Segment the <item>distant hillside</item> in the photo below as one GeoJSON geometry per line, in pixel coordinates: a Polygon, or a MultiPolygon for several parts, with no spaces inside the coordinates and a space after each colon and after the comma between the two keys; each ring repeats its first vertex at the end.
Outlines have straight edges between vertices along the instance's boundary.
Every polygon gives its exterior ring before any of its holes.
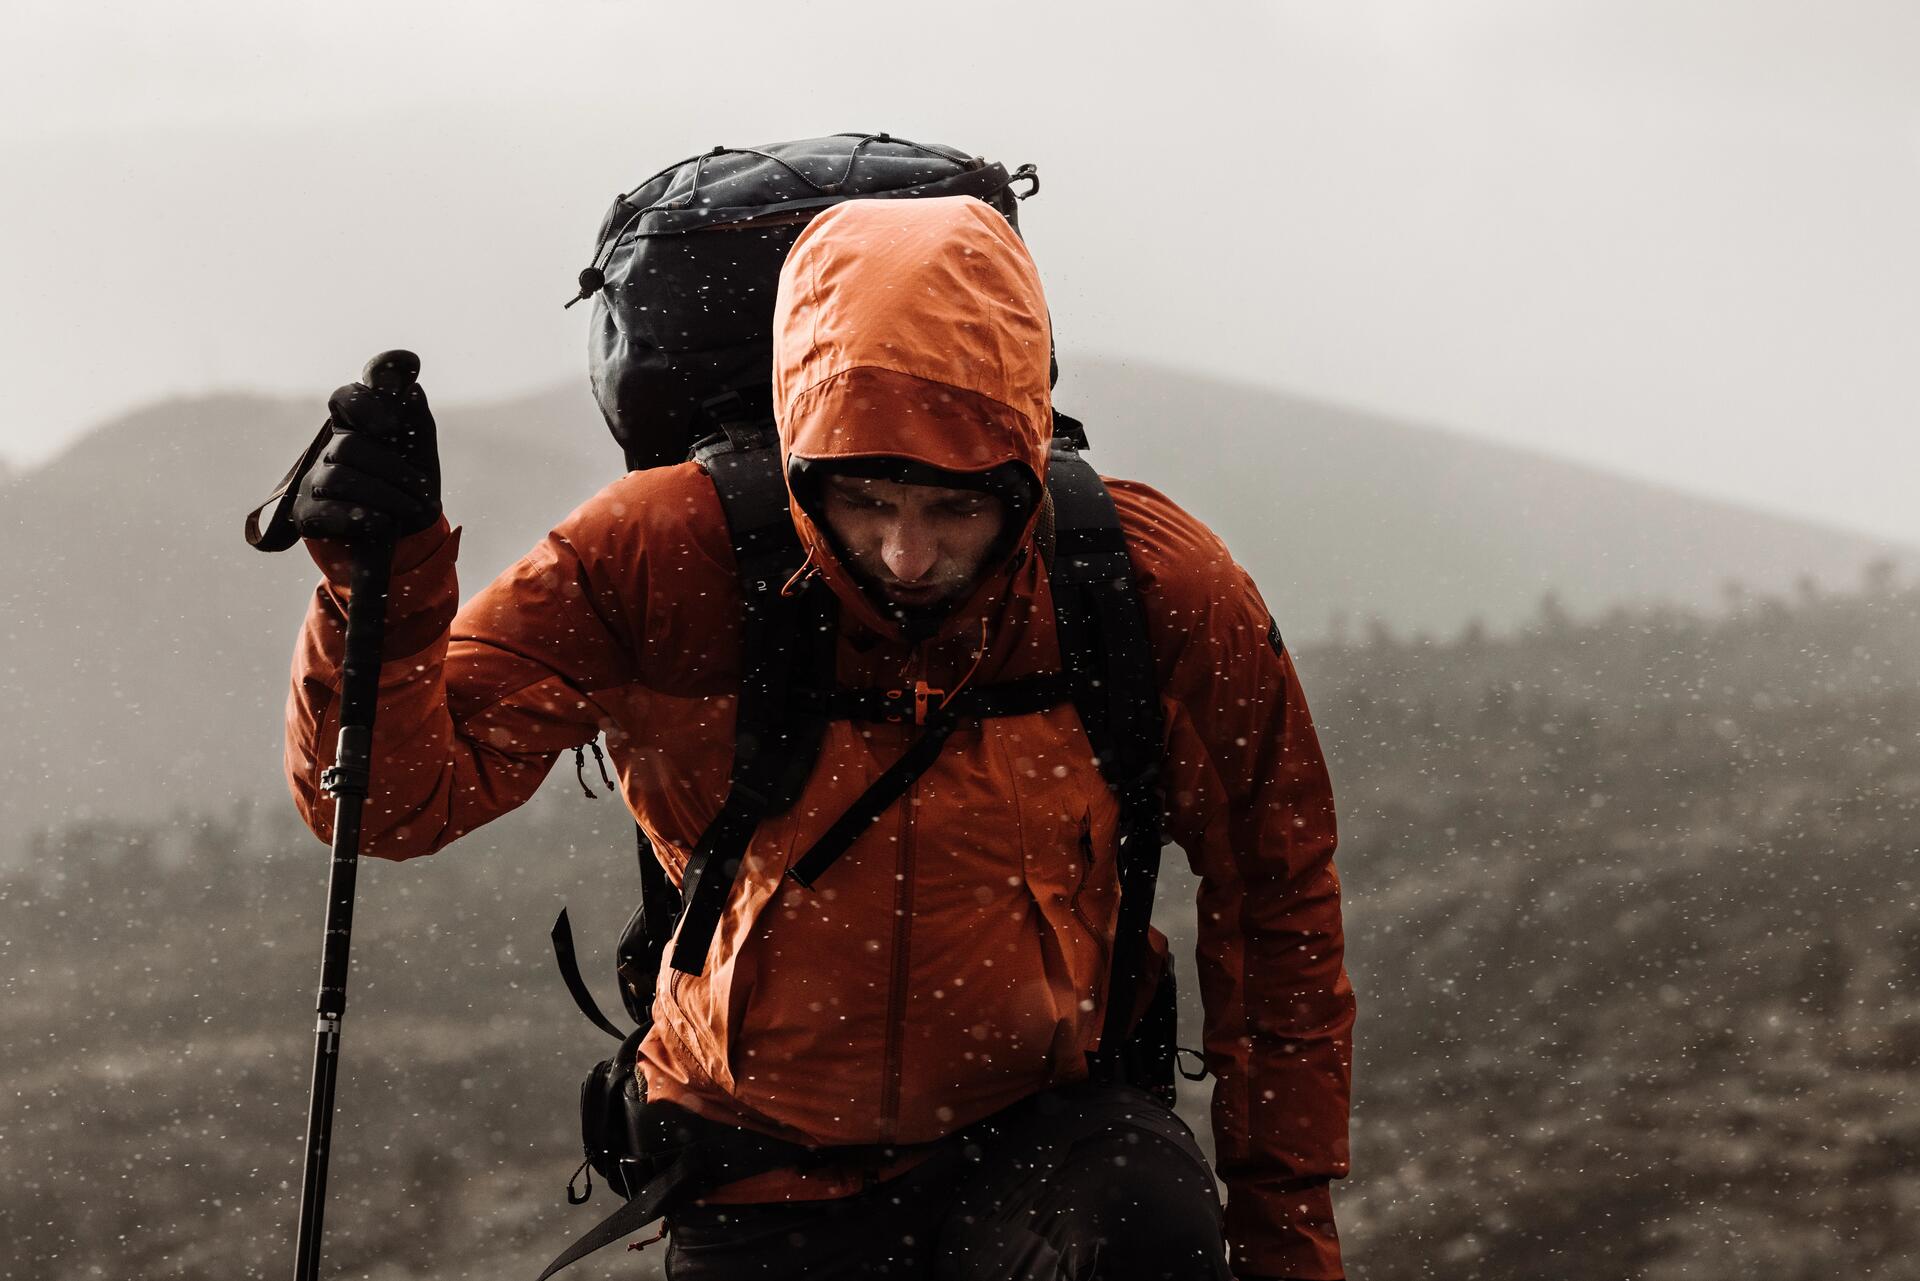
{"type": "MultiPolygon", "coordinates": [[[[269,559],[244,547],[239,525],[318,425],[324,402],[233,395],[164,402],[105,424],[62,455],[1,487],[0,662],[12,731],[0,740],[0,769],[14,782],[0,826],[0,858],[34,826],[67,816],[127,816],[283,793],[277,767],[288,654],[316,573],[300,552],[269,559]]],[[[1869,541],[1667,492],[1521,452],[1149,366],[1070,358],[1059,402],[1089,422],[1103,471],[1152,480],[1220,529],[1256,577],[1293,641],[1326,633],[1335,615],[1445,633],[1476,617],[1499,627],[1527,616],[1550,587],[1577,613],[1636,598],[1711,603],[1728,578],[1777,589],[1801,574],[1849,582],[1881,548],[1869,541]]],[[[440,398],[448,512],[465,527],[461,579],[469,592],[508,564],[568,510],[617,473],[618,456],[582,383],[485,407],[440,398]]]]}
{"type": "Polygon", "coordinates": [[[1501,630],[1529,618],[1549,590],[1574,614],[1590,614],[1618,604],[1665,602],[1684,608],[1717,608],[1732,579],[1762,591],[1785,591],[1803,574],[1830,585],[1853,585],[1866,562],[1892,550],[1869,539],[1619,476],[1548,456],[1278,393],[1137,363],[1066,359],[1056,400],[1064,411],[1085,419],[1103,472],[1148,480],[1209,521],[1253,572],[1287,635],[1302,640],[1325,637],[1341,615],[1355,635],[1372,618],[1399,630],[1449,635],[1474,618],[1501,630]]]}
{"type": "Polygon", "coordinates": [[[1360,1004],[1355,1170],[1341,1204],[1358,1274],[1379,1280],[1435,1274],[1519,1279],[1912,1277],[1920,1249],[1912,1175],[1920,1156],[1920,1109],[1912,1089],[1920,1036],[1920,592],[1880,573],[1859,593],[1757,599],[1712,620],[1668,609],[1621,611],[1588,623],[1545,614],[1522,637],[1327,647],[1302,654],[1303,673],[1334,771],[1354,978],[1360,1004]]]}
{"type": "MultiPolygon", "coordinates": [[[[1582,622],[1546,614],[1515,637],[1311,646],[1297,656],[1334,773],[1351,969],[1358,998],[1352,1176],[1334,1191],[1351,1274],[1374,1281],[1678,1281],[1913,1276],[1920,1243],[1913,1171],[1920,1167],[1920,849],[1920,589],[1883,577],[1861,593],[1760,600],[1719,619],[1649,608],[1582,622]]],[[[28,866],[0,879],[0,983],[10,1024],[0,1063],[14,1088],[0,1104],[0,1234],[44,1281],[124,1274],[127,1241],[139,1241],[142,1277],[259,1276],[285,1255],[298,1181],[325,852],[279,804],[168,821],[74,824],[39,842],[28,866]]],[[[527,1276],[607,1207],[567,1208],[560,1188],[578,1161],[577,1080],[612,1045],[566,999],[545,941],[556,908],[570,905],[589,982],[612,1009],[611,944],[636,895],[628,826],[617,804],[551,793],[428,860],[363,866],[327,1250],[344,1277],[527,1276]]],[[[1195,924],[1191,877],[1169,856],[1155,916],[1190,976],[1195,924]]],[[[604,1276],[658,1276],[659,1247],[604,1263],[604,1276]]],[[[1183,1090],[1182,1112],[1206,1134],[1206,1086],[1183,1090]]],[[[1182,1043],[1193,1044],[1197,1013],[1185,984],[1182,1043]]]]}
{"type": "MultiPolygon", "coordinates": [[[[324,404],[234,395],[162,403],[106,424],[42,468],[17,477],[0,492],[0,525],[9,553],[0,560],[0,678],[7,692],[9,732],[0,743],[0,770],[16,781],[0,823],[0,858],[33,826],[63,817],[147,814],[176,805],[213,806],[235,797],[284,797],[278,764],[289,655],[318,572],[302,551],[267,558],[245,546],[240,525],[324,419],[324,404]]],[[[464,545],[462,582],[476,587],[531,545],[572,506],[618,473],[618,459],[585,395],[575,398],[555,394],[487,407],[442,407],[447,501],[458,520],[475,511],[464,545]]]]}

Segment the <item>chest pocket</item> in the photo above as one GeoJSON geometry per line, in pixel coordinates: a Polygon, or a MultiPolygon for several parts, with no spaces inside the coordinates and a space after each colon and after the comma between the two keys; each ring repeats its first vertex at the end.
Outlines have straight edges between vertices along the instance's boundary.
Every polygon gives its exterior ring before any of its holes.
{"type": "Polygon", "coordinates": [[[1036,911],[1061,942],[1074,987],[1089,996],[1104,977],[1119,901],[1118,851],[1119,807],[1100,772],[1073,710],[1064,708],[1043,716],[1022,718],[994,727],[993,734],[1005,762],[1011,810],[1018,816],[1022,875],[1036,911]]]}

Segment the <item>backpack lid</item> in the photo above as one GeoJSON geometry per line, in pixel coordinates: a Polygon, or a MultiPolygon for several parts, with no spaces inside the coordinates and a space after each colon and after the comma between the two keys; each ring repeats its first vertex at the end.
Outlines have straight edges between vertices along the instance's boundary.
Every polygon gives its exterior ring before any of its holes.
{"type": "Polygon", "coordinates": [[[578,300],[592,298],[588,367],[597,402],[631,469],[679,463],[695,441],[719,427],[702,406],[732,392],[759,417],[769,417],[773,310],[780,268],[801,231],[820,211],[852,199],[973,195],[1017,225],[1017,204],[1038,189],[1032,165],[1015,172],[944,145],[919,143],[882,133],[849,133],[746,148],[719,147],[669,166],[616,198],[600,225],[593,262],[581,275],[578,300]]]}
{"type": "MultiPolygon", "coordinates": [[[[596,265],[611,243],[634,237],[680,234],[775,217],[797,217],[801,222],[819,210],[855,197],[916,197],[969,194],[993,204],[1016,225],[1017,202],[1008,189],[1014,178],[1003,166],[938,144],[921,144],[885,134],[845,134],[744,148],[718,147],[668,166],[616,200],[601,224],[596,265]]],[[[1029,164],[1018,175],[1037,186],[1037,175],[1029,164]]]]}

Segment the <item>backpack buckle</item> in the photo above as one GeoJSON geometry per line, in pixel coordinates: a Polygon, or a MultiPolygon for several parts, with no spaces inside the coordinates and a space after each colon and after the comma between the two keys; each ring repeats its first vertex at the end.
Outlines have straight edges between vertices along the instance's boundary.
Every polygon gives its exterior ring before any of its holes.
{"type": "MultiPolygon", "coordinates": [[[[916,725],[923,726],[927,723],[929,705],[935,698],[941,701],[931,704],[934,711],[945,705],[947,691],[929,685],[924,679],[916,680],[911,692],[913,703],[913,720],[916,725]]],[[[897,703],[903,703],[909,691],[898,688],[886,690],[886,698],[897,703]]],[[[885,718],[892,723],[898,723],[904,719],[903,715],[890,713],[885,718]]]]}
{"type": "Polygon", "coordinates": [[[914,723],[923,727],[926,723],[929,700],[939,696],[943,701],[946,691],[929,686],[923,679],[916,681],[913,692],[914,698],[914,723]]]}

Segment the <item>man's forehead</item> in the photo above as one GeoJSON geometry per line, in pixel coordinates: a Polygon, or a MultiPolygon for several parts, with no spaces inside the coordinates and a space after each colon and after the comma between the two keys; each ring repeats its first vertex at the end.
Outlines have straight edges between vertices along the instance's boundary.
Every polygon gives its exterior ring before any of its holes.
{"type": "Polygon", "coordinates": [[[907,482],[884,478],[840,475],[832,475],[826,478],[826,485],[832,491],[848,496],[888,500],[914,499],[919,500],[938,500],[946,498],[978,496],[977,490],[907,482]]]}

